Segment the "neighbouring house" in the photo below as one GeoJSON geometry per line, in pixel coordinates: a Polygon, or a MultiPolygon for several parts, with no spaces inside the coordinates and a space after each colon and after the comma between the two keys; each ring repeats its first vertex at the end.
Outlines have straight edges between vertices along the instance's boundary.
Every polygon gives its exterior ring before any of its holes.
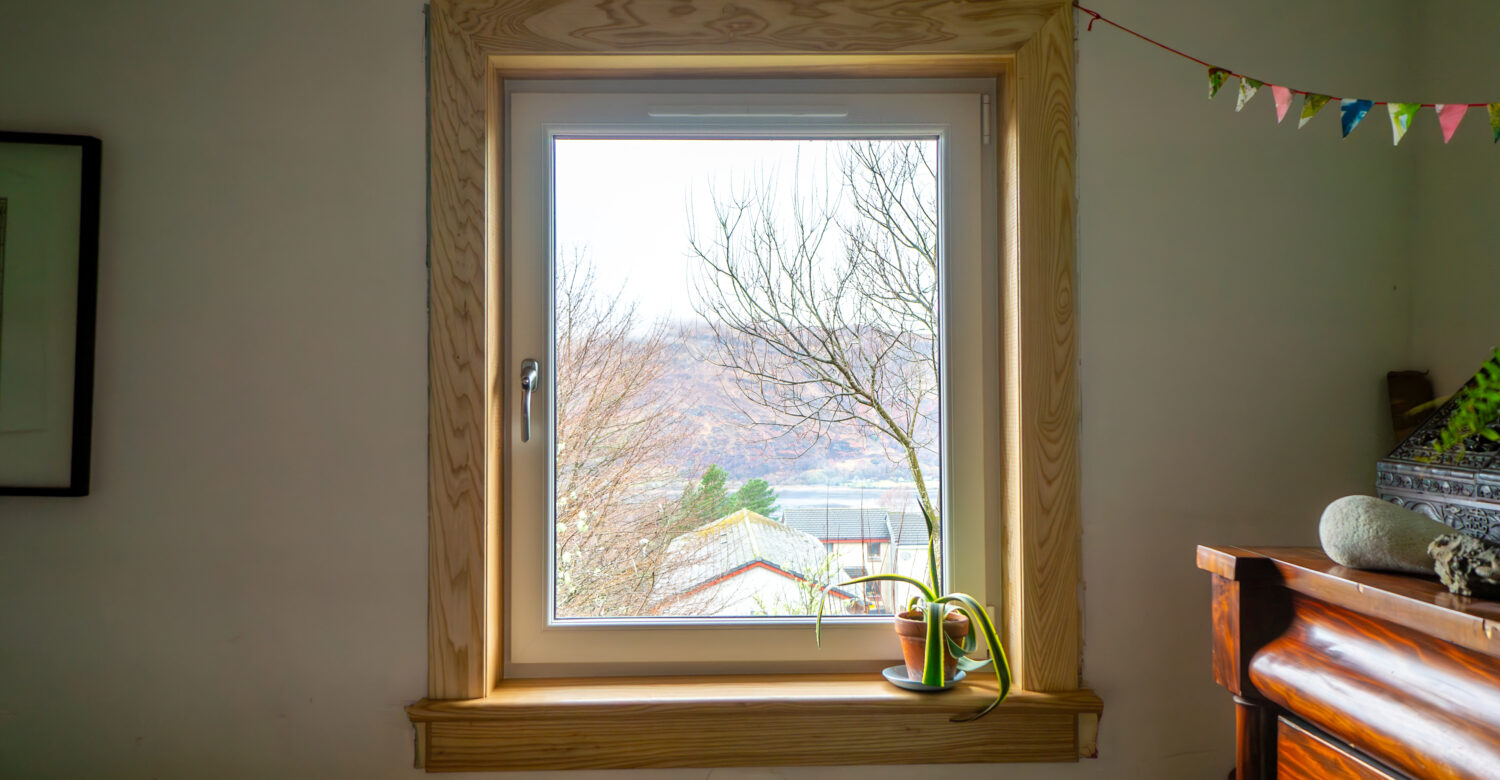
{"type": "Polygon", "coordinates": [[[812,535],[836,558],[837,563],[848,575],[857,576],[861,573],[873,573],[890,540],[887,524],[888,510],[875,508],[859,508],[843,506],[800,506],[784,508],[780,519],[785,525],[812,535]]]}
{"type": "MultiPolygon", "coordinates": [[[[895,512],[884,509],[840,506],[786,507],[781,518],[782,524],[814,536],[834,558],[846,579],[877,573],[897,573],[920,579],[926,579],[926,551],[927,535],[925,522],[919,512],[895,512]]],[[[859,585],[861,597],[871,611],[893,611],[899,597],[908,588],[888,582],[872,582],[859,585]]]]}
{"type": "MultiPolygon", "coordinates": [[[[892,512],[887,515],[887,529],[890,540],[882,558],[881,571],[893,572],[924,581],[928,581],[927,549],[928,537],[926,523],[920,512],[892,512]]],[[[909,586],[888,582],[882,582],[879,596],[882,606],[893,612],[900,611],[905,600],[914,594],[909,586]]]]}
{"type": "MultiPolygon", "coordinates": [[[[839,577],[823,544],[812,535],[744,508],[681,536],[669,546],[669,556],[680,564],[665,576],[664,589],[673,594],[661,612],[670,615],[716,616],[806,614],[816,611],[818,595],[829,576],[839,577]]],[[[829,587],[826,610],[831,613],[862,611],[861,602],[853,591],[829,587]]]]}

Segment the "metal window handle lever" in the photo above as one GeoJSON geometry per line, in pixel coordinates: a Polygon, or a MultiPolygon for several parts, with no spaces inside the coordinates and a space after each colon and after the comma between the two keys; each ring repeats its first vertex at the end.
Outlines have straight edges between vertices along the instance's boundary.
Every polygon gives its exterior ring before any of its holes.
{"type": "Polygon", "coordinates": [[[533,391],[537,390],[539,386],[539,363],[533,359],[527,359],[522,362],[521,373],[521,387],[524,393],[522,412],[522,424],[521,437],[523,443],[529,441],[531,433],[531,400],[533,391]]]}

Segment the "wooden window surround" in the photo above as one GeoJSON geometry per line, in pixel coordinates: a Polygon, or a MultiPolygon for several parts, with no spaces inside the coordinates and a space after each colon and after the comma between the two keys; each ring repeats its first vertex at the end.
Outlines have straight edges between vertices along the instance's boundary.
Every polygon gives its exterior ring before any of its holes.
{"type": "Polygon", "coordinates": [[[1092,755],[1101,701],[1080,685],[1079,532],[1074,264],[1073,13],[1062,0],[475,0],[434,0],[429,10],[430,125],[429,596],[427,697],[407,709],[417,731],[418,763],[431,771],[629,767],[1059,761],[1092,755]],[[902,692],[869,675],[786,675],[543,680],[502,680],[500,505],[502,402],[510,372],[500,366],[503,92],[506,79],[809,77],[979,77],[995,79],[1001,100],[1000,167],[1005,396],[995,400],[1004,428],[1004,597],[1000,618],[1017,688],[1001,708],[975,723],[949,723],[993,694],[981,682],[938,697],[902,692]],[[847,728],[849,713],[859,712],[859,728],[847,728]]]}

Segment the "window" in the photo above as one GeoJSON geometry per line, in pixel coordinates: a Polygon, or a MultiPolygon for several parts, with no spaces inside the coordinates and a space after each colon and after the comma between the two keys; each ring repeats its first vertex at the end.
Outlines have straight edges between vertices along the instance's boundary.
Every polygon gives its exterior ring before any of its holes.
{"type": "MultiPolygon", "coordinates": [[[[507,676],[627,670],[639,662],[716,663],[725,671],[836,661],[880,661],[898,653],[889,622],[871,611],[863,590],[829,589],[822,649],[807,641],[823,590],[866,566],[858,550],[870,529],[928,506],[942,522],[948,585],[996,603],[980,550],[999,545],[993,485],[999,428],[977,400],[1000,394],[998,352],[999,284],[985,285],[984,268],[998,266],[996,238],[979,217],[995,208],[993,145],[983,142],[993,101],[983,81],[697,82],[688,93],[664,83],[626,83],[601,93],[596,82],[516,82],[509,93],[508,341],[511,375],[535,366],[541,391],[510,394],[507,592],[514,594],[507,618],[507,676]],[[798,527],[789,516],[822,513],[823,528],[798,527]]],[[[906,585],[881,604],[904,603],[906,585]]]]}
{"type": "Polygon", "coordinates": [[[853,750],[865,764],[943,761],[1070,760],[1090,754],[1100,701],[1079,686],[1077,447],[1073,290],[1072,10],[1061,0],[923,6],[893,16],[884,4],[828,3],[814,21],[793,5],[759,2],[632,5],[628,13],[588,0],[503,5],[487,0],[434,0],[430,7],[430,309],[428,698],[407,709],[417,730],[418,764],[434,770],[740,765],[784,761],[802,764],[847,763],[853,750]],[[1004,203],[983,218],[1000,229],[1003,325],[1001,396],[983,400],[984,414],[1000,420],[1004,461],[1001,521],[1006,549],[986,548],[987,570],[1004,572],[1002,626],[1016,679],[1013,715],[966,724],[972,735],[955,743],[948,715],[971,709],[984,697],[962,689],[914,708],[869,675],[633,678],[610,681],[509,680],[502,672],[506,638],[499,629],[516,595],[507,590],[503,560],[512,543],[499,532],[503,502],[500,437],[509,433],[501,397],[514,391],[513,367],[501,353],[504,277],[499,273],[506,212],[503,90],[518,79],[670,79],[690,84],[713,78],[910,78],[982,78],[997,85],[999,113],[994,132],[1004,203]],[[609,742],[575,740],[580,719],[607,718],[617,725],[622,714],[632,728],[595,731],[609,742]],[[850,706],[871,714],[858,733],[842,727],[850,706]],[[767,754],[765,743],[798,747],[767,754]]]}

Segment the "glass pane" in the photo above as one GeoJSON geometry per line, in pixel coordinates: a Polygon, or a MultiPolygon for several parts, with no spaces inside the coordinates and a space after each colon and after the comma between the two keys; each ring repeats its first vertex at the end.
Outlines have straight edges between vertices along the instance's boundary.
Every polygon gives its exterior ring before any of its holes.
{"type": "Polygon", "coordinates": [[[921,508],[941,508],[937,139],[798,140],[557,138],[554,142],[554,285],[555,447],[553,596],[556,618],[808,616],[825,597],[827,614],[889,613],[909,596],[907,586],[880,582],[838,586],[852,577],[891,572],[927,579],[927,532],[921,508]]]}

